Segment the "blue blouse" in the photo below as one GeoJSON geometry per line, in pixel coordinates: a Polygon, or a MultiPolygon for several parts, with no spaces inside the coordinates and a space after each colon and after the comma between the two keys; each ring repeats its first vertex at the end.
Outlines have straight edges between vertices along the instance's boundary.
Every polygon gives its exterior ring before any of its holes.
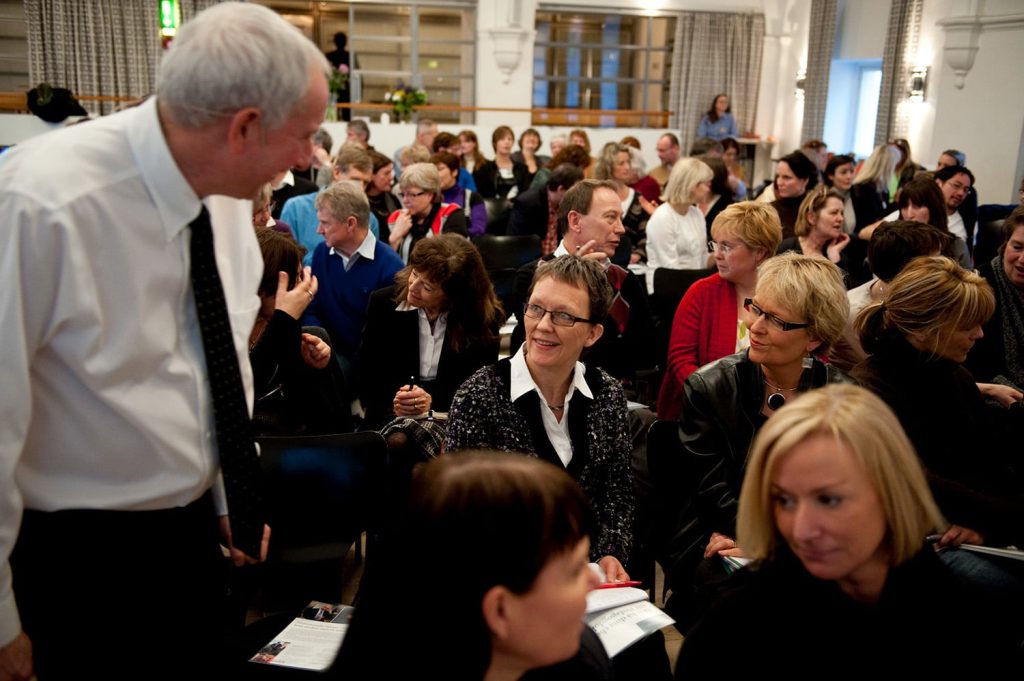
{"type": "Polygon", "coordinates": [[[698,138],[707,137],[719,141],[727,137],[738,138],[735,119],[731,113],[725,113],[720,116],[716,122],[712,123],[706,113],[703,117],[700,122],[697,133],[698,138]]]}

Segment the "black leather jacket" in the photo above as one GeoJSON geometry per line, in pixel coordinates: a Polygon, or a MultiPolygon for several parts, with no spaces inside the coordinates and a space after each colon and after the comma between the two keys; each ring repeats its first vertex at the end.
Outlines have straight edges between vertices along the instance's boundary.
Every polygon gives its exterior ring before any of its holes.
{"type": "MultiPolygon", "coordinates": [[[[703,558],[703,551],[712,532],[718,532],[734,538],[737,506],[748,453],[757,431],[766,420],[761,411],[764,399],[764,385],[760,365],[750,361],[745,351],[718,360],[701,368],[685,380],[679,436],[687,479],[679,481],[680,504],[686,506],[679,515],[680,523],[668,549],[670,587],[676,579],[691,580],[696,567],[703,558]]],[[[833,383],[851,383],[851,379],[836,368],[814,359],[811,367],[803,372],[800,383],[801,392],[833,383]]]]}

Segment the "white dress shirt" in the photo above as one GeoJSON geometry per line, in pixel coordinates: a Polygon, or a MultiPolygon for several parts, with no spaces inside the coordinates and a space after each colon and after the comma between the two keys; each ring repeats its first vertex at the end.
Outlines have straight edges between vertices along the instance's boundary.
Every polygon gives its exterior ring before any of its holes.
{"type": "Polygon", "coordinates": [[[404,312],[417,310],[419,345],[418,374],[421,381],[436,380],[446,329],[447,313],[441,313],[435,321],[432,329],[426,312],[421,308],[415,308],[404,301],[396,307],[396,311],[404,312]]]}
{"type": "Polygon", "coordinates": [[[539,397],[542,420],[548,438],[563,465],[567,467],[572,459],[573,451],[568,427],[569,421],[570,402],[576,390],[592,400],[593,394],[585,380],[585,365],[577,360],[573,373],[573,377],[564,401],[561,422],[557,419],[549,407],[543,394],[532,378],[525,360],[524,344],[511,359],[510,374],[510,398],[512,402],[533,389],[539,397]]]}
{"type": "MultiPolygon", "coordinates": [[[[190,222],[200,213],[200,201],[179,170],[166,143],[153,98],[137,108],[38,136],[0,157],[0,239],[0,339],[5,353],[0,371],[0,644],[10,640],[21,628],[13,599],[8,558],[18,533],[22,507],[51,512],[60,509],[161,509],[185,505],[200,497],[219,477],[210,392],[189,273],[190,222]]],[[[253,389],[247,342],[260,304],[256,293],[264,265],[251,223],[251,201],[209,196],[203,201],[210,213],[217,260],[250,412],[253,389]]]]}
{"type": "Polygon", "coordinates": [[[377,240],[371,231],[367,231],[367,233],[360,245],[351,256],[347,256],[342,252],[332,247],[330,249],[330,254],[340,257],[346,272],[352,267],[359,258],[365,258],[370,260],[374,260],[376,242],[377,240]]]}

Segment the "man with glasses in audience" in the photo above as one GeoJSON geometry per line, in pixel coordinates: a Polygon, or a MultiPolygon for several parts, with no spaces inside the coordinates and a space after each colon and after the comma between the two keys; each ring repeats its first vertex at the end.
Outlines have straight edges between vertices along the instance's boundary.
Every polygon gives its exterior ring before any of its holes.
{"type": "MultiPolygon", "coordinates": [[[[281,211],[281,219],[291,226],[297,242],[307,250],[302,264],[307,265],[311,264],[314,251],[323,240],[318,231],[319,222],[315,205],[318,194],[307,194],[289,199],[281,211]]],[[[333,167],[333,183],[344,181],[355,183],[364,191],[372,178],[372,163],[367,152],[357,145],[347,144],[340,150],[333,167]]],[[[379,238],[379,225],[375,216],[371,212],[368,226],[374,237],[379,238]]]]}
{"type": "Polygon", "coordinates": [[[953,234],[963,239],[972,251],[977,209],[977,198],[973,190],[974,176],[969,169],[960,165],[943,167],[935,172],[935,179],[945,199],[948,219],[948,230],[953,234]]]}

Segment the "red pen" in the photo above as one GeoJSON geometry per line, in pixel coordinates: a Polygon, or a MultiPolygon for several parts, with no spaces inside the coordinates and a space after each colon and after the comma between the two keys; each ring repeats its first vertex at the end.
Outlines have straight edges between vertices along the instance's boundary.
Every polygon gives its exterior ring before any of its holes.
{"type": "Polygon", "coordinates": [[[622,588],[625,587],[638,587],[642,585],[642,581],[629,580],[631,581],[613,582],[609,582],[603,583],[594,588],[598,589],[622,588]]]}

